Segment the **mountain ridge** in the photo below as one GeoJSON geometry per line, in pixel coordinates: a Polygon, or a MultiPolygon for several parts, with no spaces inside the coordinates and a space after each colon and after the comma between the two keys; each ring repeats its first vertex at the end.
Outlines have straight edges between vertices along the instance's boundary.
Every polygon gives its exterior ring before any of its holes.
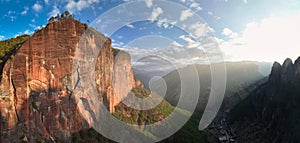
{"type": "Polygon", "coordinates": [[[288,57],[281,66],[278,62],[274,62],[271,73],[267,82],[259,87],[254,91],[243,101],[236,106],[230,113],[230,119],[234,129],[237,134],[238,142],[300,142],[299,133],[300,129],[298,125],[300,123],[299,116],[300,98],[299,96],[300,92],[299,88],[300,84],[300,57],[294,62],[288,57]]]}
{"type": "MultiPolygon", "coordinates": [[[[223,107],[225,107],[227,111],[234,105],[246,97],[248,92],[250,91],[246,90],[248,86],[253,86],[257,81],[265,79],[264,77],[258,70],[258,65],[251,62],[229,62],[225,63],[227,68],[227,74],[228,78],[227,79],[225,101],[226,102],[228,101],[228,103],[223,103],[223,107]],[[233,97],[233,93],[237,93],[235,97],[233,97]],[[233,98],[229,98],[230,95],[233,98]]],[[[193,66],[197,67],[198,76],[200,83],[200,92],[199,105],[200,103],[203,110],[207,102],[210,90],[211,82],[211,71],[209,65],[202,65],[198,64],[198,65],[192,65],[182,68],[193,68],[193,66]]],[[[170,73],[162,77],[165,81],[168,86],[167,89],[168,89],[165,98],[175,107],[179,98],[175,96],[180,93],[180,77],[178,72],[179,71],[175,70],[170,73]]],[[[183,73],[181,74],[190,75],[187,73],[183,73]]],[[[177,70],[182,70],[181,68],[177,70]]]]}

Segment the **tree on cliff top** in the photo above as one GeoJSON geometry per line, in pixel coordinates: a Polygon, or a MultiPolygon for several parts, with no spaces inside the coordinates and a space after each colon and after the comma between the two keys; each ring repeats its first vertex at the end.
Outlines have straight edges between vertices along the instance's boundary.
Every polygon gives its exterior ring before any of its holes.
{"type": "Polygon", "coordinates": [[[68,11],[65,11],[65,12],[61,14],[57,14],[56,16],[53,16],[48,19],[48,23],[54,22],[61,19],[66,18],[74,18],[72,14],[68,11]]]}

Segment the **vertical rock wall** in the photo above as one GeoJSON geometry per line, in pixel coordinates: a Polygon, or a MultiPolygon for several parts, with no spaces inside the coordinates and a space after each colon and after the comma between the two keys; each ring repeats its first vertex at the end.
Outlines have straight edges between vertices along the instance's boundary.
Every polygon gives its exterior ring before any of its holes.
{"type": "MultiPolygon", "coordinates": [[[[13,59],[7,61],[3,70],[2,81],[0,85],[1,98],[0,99],[1,123],[1,138],[0,142],[20,142],[20,138],[32,142],[45,139],[55,141],[61,140],[70,141],[69,137],[70,133],[89,127],[89,125],[78,111],[83,107],[77,106],[76,97],[72,96],[72,89],[70,85],[75,84],[72,80],[72,75],[76,74],[76,70],[74,70],[73,63],[74,59],[86,57],[76,57],[75,52],[78,46],[89,47],[101,47],[95,66],[95,81],[99,92],[100,102],[104,103],[110,112],[114,112],[114,106],[118,104],[121,100],[114,94],[120,95],[124,92],[130,91],[135,85],[130,60],[129,54],[125,52],[119,55],[120,60],[114,64],[114,56],[112,52],[111,40],[103,35],[92,29],[87,30],[85,25],[71,18],[65,18],[58,21],[50,23],[44,28],[37,32],[27,41],[22,46],[17,52],[13,59]],[[83,39],[86,40],[80,45],[79,41],[83,39]]],[[[84,98],[89,98],[89,95],[83,95],[84,98]]]]}

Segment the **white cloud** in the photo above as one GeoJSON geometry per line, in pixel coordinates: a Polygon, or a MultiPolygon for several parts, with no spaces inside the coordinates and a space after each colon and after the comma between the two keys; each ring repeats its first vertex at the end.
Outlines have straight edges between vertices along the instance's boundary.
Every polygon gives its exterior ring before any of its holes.
{"type": "Polygon", "coordinates": [[[16,16],[16,12],[14,11],[8,10],[10,11],[6,12],[8,13],[3,16],[6,17],[10,18],[12,22],[17,18],[16,16]]]}
{"type": "Polygon", "coordinates": [[[166,65],[160,62],[162,61],[158,60],[160,61],[154,60],[156,61],[150,60],[141,60],[150,56],[150,57],[154,55],[160,59],[164,59],[168,61],[169,64],[172,63],[172,65],[176,65],[178,67],[183,67],[187,65],[188,64],[192,64],[195,62],[205,62],[204,58],[203,53],[204,52],[199,49],[187,49],[183,47],[178,47],[174,46],[174,44],[180,46],[180,44],[176,42],[171,42],[173,43],[170,43],[169,47],[162,48],[156,49],[158,48],[147,49],[149,48],[145,49],[134,47],[129,47],[119,48],[126,51],[130,53],[133,65],[134,66],[149,66],[154,64],[158,66],[154,66],[156,67],[151,66],[151,70],[155,70],[158,68],[165,68],[166,65]],[[187,54],[192,52],[188,51],[191,50],[194,52],[191,54],[187,54]],[[199,57],[201,58],[196,58],[199,57]],[[198,61],[193,61],[196,60],[198,61]]]}
{"type": "Polygon", "coordinates": [[[120,35],[116,37],[119,39],[122,39],[123,37],[124,36],[120,35]]]}
{"type": "Polygon", "coordinates": [[[35,3],[32,7],[33,10],[37,12],[40,12],[43,7],[43,6],[37,3],[35,3]]]}
{"type": "Polygon", "coordinates": [[[17,17],[15,16],[10,16],[11,21],[13,22],[17,17]]]}
{"type": "Polygon", "coordinates": [[[192,35],[193,36],[196,38],[198,38],[206,36],[210,33],[213,33],[214,31],[210,26],[204,23],[194,23],[196,24],[191,24],[188,28],[189,31],[192,35]]]}
{"type": "Polygon", "coordinates": [[[231,30],[228,28],[224,28],[222,34],[223,35],[229,36],[232,32],[233,34],[232,30],[231,30]]]}
{"type": "Polygon", "coordinates": [[[28,34],[28,35],[33,33],[33,32],[27,29],[27,30],[24,31],[24,34],[28,34]]]}
{"type": "Polygon", "coordinates": [[[112,45],[112,47],[120,49],[121,48],[125,45],[124,44],[123,42],[118,42],[120,43],[113,42],[112,45]]]}
{"type": "Polygon", "coordinates": [[[146,30],[148,28],[146,27],[141,27],[137,29],[141,30],[146,30]]]}
{"type": "Polygon", "coordinates": [[[214,14],[210,11],[208,11],[207,13],[208,15],[212,15],[214,14]]]}
{"type": "Polygon", "coordinates": [[[166,18],[162,18],[164,19],[159,19],[157,22],[157,26],[159,27],[170,28],[174,27],[174,25],[178,22],[169,20],[166,18]]]}
{"type": "Polygon", "coordinates": [[[126,25],[126,26],[133,29],[134,28],[136,28],[131,24],[130,24],[126,25]]]}
{"type": "Polygon", "coordinates": [[[178,38],[182,39],[185,43],[187,45],[183,45],[187,48],[200,48],[201,44],[198,42],[192,39],[192,38],[185,35],[183,35],[178,38]]]}
{"type": "Polygon", "coordinates": [[[159,7],[155,7],[157,8],[154,8],[151,15],[149,19],[153,21],[156,20],[157,20],[158,16],[162,14],[163,14],[163,10],[159,7]]]}
{"type": "Polygon", "coordinates": [[[6,37],[5,36],[0,35],[0,40],[2,40],[6,37]]]}
{"type": "Polygon", "coordinates": [[[227,56],[234,60],[248,60],[271,61],[275,61],[273,60],[282,61],[288,57],[293,58],[297,58],[300,54],[300,47],[299,49],[300,42],[298,37],[300,37],[300,27],[299,29],[300,21],[300,15],[295,15],[293,16],[276,18],[274,17],[267,18],[258,23],[256,22],[249,23],[246,27],[241,36],[234,37],[226,41],[220,39],[221,47],[222,49],[227,56]]]}
{"type": "Polygon", "coordinates": [[[187,1],[183,0],[180,0],[180,2],[185,3],[187,1]]]}
{"type": "MultiPolygon", "coordinates": [[[[151,67],[151,70],[155,70],[157,68],[163,68],[166,66],[160,62],[156,60],[155,61],[151,60],[142,60],[149,56],[153,56],[158,57],[161,59],[164,59],[168,61],[168,63],[172,63],[172,65],[176,65],[177,67],[181,67],[185,66],[189,64],[200,63],[207,63],[207,58],[201,46],[200,42],[196,42],[193,38],[187,35],[183,35],[179,37],[180,41],[174,41],[170,39],[163,39],[168,41],[169,42],[156,40],[159,43],[166,43],[162,45],[164,46],[153,47],[153,48],[148,47],[146,48],[140,45],[141,44],[148,43],[142,40],[141,38],[138,42],[137,40],[138,43],[123,44],[119,44],[119,43],[114,44],[114,47],[117,46],[121,49],[126,51],[130,53],[133,66],[145,66],[149,67],[151,65],[155,64],[158,66],[154,67],[151,67]],[[137,63],[134,61],[138,61],[137,63]]],[[[152,38],[150,37],[152,36],[145,38],[146,39],[152,38]]]]}
{"type": "Polygon", "coordinates": [[[53,6],[53,10],[52,11],[48,13],[48,16],[52,17],[50,16],[55,16],[60,13],[60,10],[56,7],[58,6],[53,6]]]}
{"type": "Polygon", "coordinates": [[[30,35],[34,33],[34,32],[28,29],[23,32],[17,32],[19,33],[15,35],[15,37],[25,34],[30,35]]]}
{"type": "Polygon", "coordinates": [[[200,6],[201,5],[195,2],[192,2],[190,6],[190,8],[193,8],[198,11],[202,10],[202,7],[200,6]]]}
{"type": "Polygon", "coordinates": [[[11,14],[15,14],[17,12],[9,10],[7,14],[10,15],[11,14]]]}
{"type": "Polygon", "coordinates": [[[153,3],[153,1],[151,0],[145,0],[147,7],[150,7],[148,8],[152,7],[153,3]]]}
{"type": "Polygon", "coordinates": [[[194,0],[180,0],[181,3],[183,3],[191,9],[195,11],[199,11],[204,9],[201,7],[199,3],[194,0]]]}
{"type": "Polygon", "coordinates": [[[72,13],[78,11],[80,11],[84,9],[94,7],[92,6],[96,3],[98,3],[101,1],[99,0],[80,0],[76,2],[77,1],[71,0],[70,0],[66,6],[65,8],[72,13]]]}
{"type": "Polygon", "coordinates": [[[44,2],[48,5],[49,4],[49,0],[44,0],[44,2]]]}
{"type": "Polygon", "coordinates": [[[184,46],[175,41],[174,41],[169,45],[172,47],[182,47],[184,46]]]}
{"type": "Polygon", "coordinates": [[[21,13],[21,15],[26,15],[29,9],[29,7],[24,7],[24,9],[21,13]]]}
{"type": "Polygon", "coordinates": [[[228,28],[224,28],[222,34],[223,35],[228,36],[230,38],[234,38],[238,37],[238,34],[234,32],[228,28]]]}
{"type": "Polygon", "coordinates": [[[35,29],[39,28],[37,26],[33,24],[29,24],[30,27],[34,29],[35,29]]]}
{"type": "Polygon", "coordinates": [[[178,20],[182,21],[186,20],[188,18],[193,16],[193,12],[190,10],[183,10],[181,13],[180,19],[178,20]]]}
{"type": "MultiPolygon", "coordinates": [[[[243,0],[243,1],[246,5],[248,2],[248,0],[243,0]]],[[[226,2],[228,2],[228,0],[223,0],[226,2]]]]}

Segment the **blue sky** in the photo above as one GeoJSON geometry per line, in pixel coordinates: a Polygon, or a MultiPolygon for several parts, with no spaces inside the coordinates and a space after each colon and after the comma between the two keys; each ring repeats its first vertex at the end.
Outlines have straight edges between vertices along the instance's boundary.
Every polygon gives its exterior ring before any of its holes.
{"type": "MultiPolygon", "coordinates": [[[[178,0],[174,1],[173,2],[185,7],[189,10],[182,10],[178,21],[186,21],[188,28],[194,21],[191,20],[195,14],[202,19],[201,23],[206,23],[210,32],[218,43],[220,49],[223,55],[226,60],[236,60],[281,61],[286,57],[297,58],[296,53],[300,53],[296,47],[300,45],[295,37],[300,37],[298,23],[300,24],[300,0],[178,0]],[[270,50],[274,53],[264,54],[270,50]]],[[[166,57],[168,52],[171,54],[180,51],[178,48],[182,48],[189,53],[190,58],[170,57],[174,59],[181,59],[176,62],[185,63],[193,59],[197,62],[203,61],[203,43],[189,33],[176,26],[177,21],[171,21],[162,17],[165,12],[172,10],[172,6],[167,10],[162,4],[155,0],[144,0],[144,6],[135,7],[134,10],[144,12],[146,7],[151,12],[153,20],[138,21],[125,25],[110,35],[114,42],[114,47],[124,49],[132,53],[133,57],[141,53],[161,54],[162,57],[166,57]]],[[[115,7],[130,2],[135,2],[132,0],[42,0],[37,1],[29,0],[0,0],[1,7],[0,28],[0,39],[2,40],[14,37],[21,34],[32,34],[34,30],[46,25],[46,22],[49,17],[58,13],[68,10],[78,19],[93,26],[94,22],[98,20],[101,15],[115,7]]],[[[209,49],[205,51],[213,51],[209,49]]],[[[115,18],[112,15],[111,19],[115,18]]]]}

